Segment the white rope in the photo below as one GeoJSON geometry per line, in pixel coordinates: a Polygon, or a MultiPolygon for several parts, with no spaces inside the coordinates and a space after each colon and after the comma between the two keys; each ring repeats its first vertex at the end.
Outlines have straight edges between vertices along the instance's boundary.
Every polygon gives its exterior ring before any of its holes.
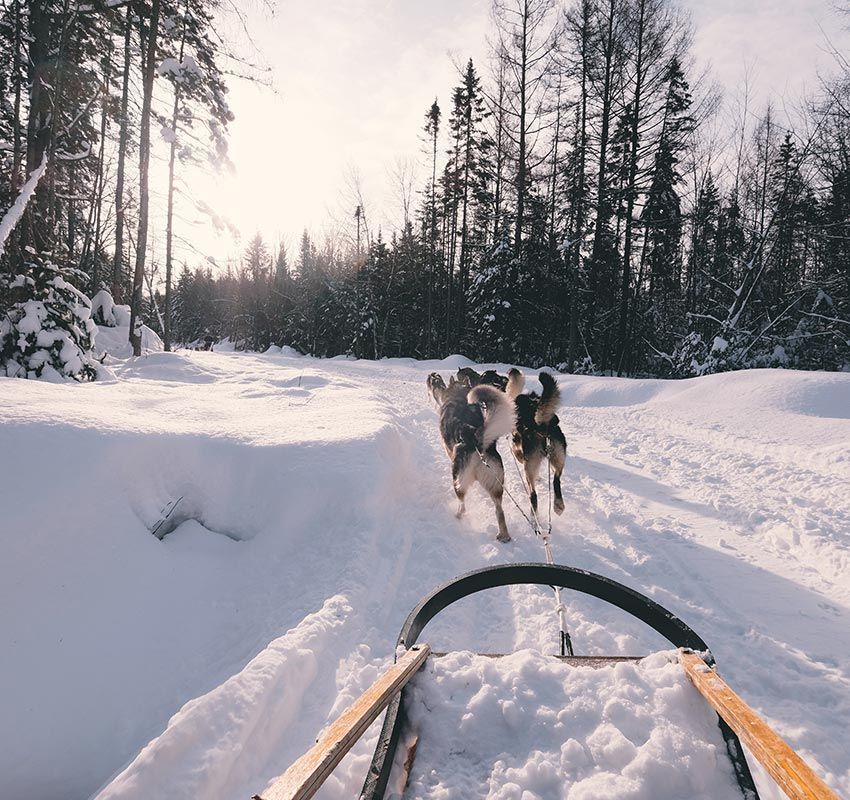
{"type": "MultiPolygon", "coordinates": [[[[551,515],[552,507],[551,465],[548,461],[548,435],[547,438],[547,448],[549,516],[548,528],[545,535],[542,530],[537,512],[531,500],[531,491],[520,471],[518,462],[510,445],[510,437],[508,437],[510,450],[522,484],[529,498],[531,517],[526,514],[512,494],[505,485],[504,481],[496,477],[505,492],[529,524],[537,537],[542,539],[546,561],[550,566],[555,564],[550,544],[552,525],[551,515]]],[[[567,628],[566,615],[566,608],[561,600],[561,587],[552,586],[555,596],[556,611],[558,618],[561,655],[574,655],[570,635],[567,628]]],[[[488,469],[492,469],[479,448],[478,454],[482,462],[488,469]]]]}
{"type": "MultiPolygon", "coordinates": [[[[526,482],[519,468],[518,462],[509,441],[509,447],[519,476],[529,498],[531,513],[534,522],[532,526],[535,535],[542,539],[547,564],[551,565],[555,564],[550,542],[552,527],[552,509],[553,501],[552,494],[551,463],[549,459],[549,440],[548,435],[546,440],[547,472],[547,489],[549,505],[547,530],[544,534],[537,512],[531,500],[531,488],[526,482]]],[[[561,599],[561,587],[553,586],[555,598],[556,613],[558,617],[561,655],[573,655],[571,639],[567,626],[566,613],[566,608],[561,599]]]]}

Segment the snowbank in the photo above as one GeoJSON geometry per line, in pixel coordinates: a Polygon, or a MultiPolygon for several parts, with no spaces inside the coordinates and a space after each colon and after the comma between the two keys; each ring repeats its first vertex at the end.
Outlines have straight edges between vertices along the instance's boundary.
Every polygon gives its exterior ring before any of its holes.
{"type": "Polygon", "coordinates": [[[275,774],[289,765],[280,761],[280,732],[285,731],[299,712],[318,671],[318,660],[353,611],[343,596],[334,596],[326,601],[319,611],[306,617],[293,629],[271,643],[240,672],[206,695],[188,703],[170,720],[165,731],[143,749],[133,762],[96,795],[97,800],[143,800],[154,797],[222,799],[236,797],[267,768],[269,761],[278,764],[275,774]]]}

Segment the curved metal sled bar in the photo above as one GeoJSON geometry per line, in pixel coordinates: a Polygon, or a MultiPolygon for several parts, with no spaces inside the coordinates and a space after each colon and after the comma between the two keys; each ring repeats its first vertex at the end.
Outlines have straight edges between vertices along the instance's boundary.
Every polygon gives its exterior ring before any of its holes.
{"type": "MultiPolygon", "coordinates": [[[[553,586],[569,589],[596,597],[618,607],[647,624],[676,647],[688,648],[705,654],[706,663],[714,664],[707,644],[684,622],[651,599],[622,584],[600,575],[573,567],[535,563],[519,563],[489,567],[467,573],[444,584],[431,592],[409,613],[396,643],[408,649],[415,645],[421,632],[430,620],[448,606],[468,596],[490,588],[522,584],[553,586]]],[[[404,694],[402,690],[389,704],[370,768],[360,795],[360,800],[383,800],[404,722],[403,704],[404,694]]],[[[720,724],[744,797],[753,800],[759,799],[738,738],[726,725],[720,724]]]]}
{"type": "Polygon", "coordinates": [[[402,628],[397,643],[408,649],[415,643],[426,624],[449,605],[467,596],[487,589],[510,585],[529,584],[556,586],[594,596],[618,607],[649,625],[676,647],[686,647],[700,652],[708,650],[708,646],[689,626],[651,599],[617,582],[597,574],[573,567],[535,563],[521,563],[489,567],[473,571],[452,580],[435,589],[412,610],[402,628]]]}

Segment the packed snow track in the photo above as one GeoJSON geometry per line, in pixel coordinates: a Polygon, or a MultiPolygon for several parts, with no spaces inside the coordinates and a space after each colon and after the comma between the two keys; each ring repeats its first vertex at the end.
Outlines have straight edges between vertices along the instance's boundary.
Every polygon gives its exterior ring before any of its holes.
{"type": "MultiPolygon", "coordinates": [[[[457,521],[448,465],[424,386],[428,371],[450,372],[471,362],[456,356],[441,362],[316,360],[280,351],[261,354],[164,352],[114,363],[114,378],[83,386],[0,379],[0,446],[4,455],[0,573],[0,686],[0,796],[41,798],[246,798],[268,786],[389,663],[401,622],[424,593],[459,573],[495,563],[543,560],[542,548],[508,498],[504,505],[513,542],[499,545],[491,503],[474,491],[466,518],[457,521]],[[173,529],[161,540],[151,533],[171,508],[173,529]]],[[[563,399],[559,416],[570,447],[564,479],[565,513],[553,520],[555,561],[601,573],[647,594],[684,620],[709,643],[725,678],[844,797],[850,792],[850,374],[754,371],[677,381],[558,376],[563,399]]],[[[421,638],[441,651],[554,653],[558,637],[551,590],[515,586],[464,600],[430,624],[421,638]]],[[[614,608],[567,592],[568,620],[577,654],[635,655],[668,649],[661,638],[614,608]]],[[[318,795],[326,800],[357,796],[377,738],[378,722],[343,761],[318,795]]],[[[540,770],[517,768],[501,781],[496,797],[581,798],[580,782],[554,789],[540,770]],[[509,782],[528,794],[502,791],[509,782]]],[[[520,499],[523,489],[505,443],[500,443],[510,491],[520,499]]],[[[491,724],[492,708],[464,724],[473,732],[491,724]]],[[[631,786],[629,797],[651,797],[652,782],[631,786]]],[[[561,685],[548,676],[552,704],[559,702],[561,685]]],[[[468,656],[456,657],[457,669],[478,669],[468,656]]],[[[757,775],[765,798],[776,796],[763,775],[757,775]]],[[[636,745],[617,740],[615,758],[636,745]]],[[[535,742],[521,742],[533,762],[535,742]]],[[[541,664],[528,653],[517,664],[541,664]]]]}

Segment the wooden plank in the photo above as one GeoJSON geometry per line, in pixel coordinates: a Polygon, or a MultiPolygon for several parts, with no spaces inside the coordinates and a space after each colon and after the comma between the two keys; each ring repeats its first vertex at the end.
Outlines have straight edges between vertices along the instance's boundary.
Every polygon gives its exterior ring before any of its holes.
{"type": "Polygon", "coordinates": [[[783,739],[782,739],[727,685],[724,680],[695,653],[681,650],[679,655],[680,661],[688,676],[697,689],[737,735],[791,800],[840,800],[783,739]]]}
{"type": "Polygon", "coordinates": [[[400,691],[426,660],[430,650],[428,644],[420,644],[411,648],[393,665],[389,668],[350,706],[338,718],[311,749],[290,766],[262,795],[255,795],[253,800],[305,800],[313,796],[333,770],[369,726],[386,707],[394,695],[400,691]]]}

